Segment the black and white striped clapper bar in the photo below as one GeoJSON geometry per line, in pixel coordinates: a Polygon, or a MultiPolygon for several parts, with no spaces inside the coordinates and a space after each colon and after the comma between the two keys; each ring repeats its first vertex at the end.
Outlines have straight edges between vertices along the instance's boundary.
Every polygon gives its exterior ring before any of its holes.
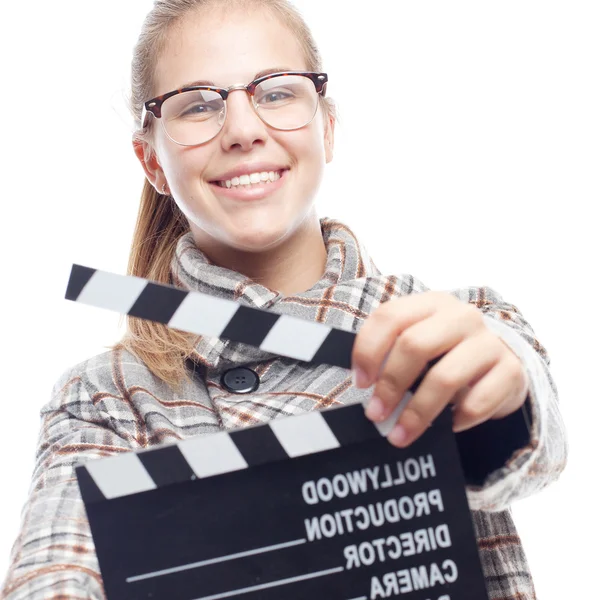
{"type": "MultiPolygon", "coordinates": [[[[449,410],[444,411],[428,431],[407,449],[396,449],[365,416],[361,405],[354,405],[275,420],[258,426],[195,437],[177,443],[90,461],[75,469],[88,516],[108,600],[214,600],[232,598],[251,600],[370,600],[378,598],[401,598],[411,600],[486,600],[487,596],[449,410]]],[[[349,367],[354,334],[242,306],[235,303],[142,280],[73,266],[66,298],[160,322],[181,329],[251,344],[293,358],[349,367]]]]}

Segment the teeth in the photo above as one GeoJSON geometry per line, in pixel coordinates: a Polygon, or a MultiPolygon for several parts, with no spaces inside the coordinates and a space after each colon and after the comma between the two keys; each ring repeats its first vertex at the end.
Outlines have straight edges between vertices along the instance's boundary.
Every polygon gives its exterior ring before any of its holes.
{"type": "Polygon", "coordinates": [[[253,173],[249,175],[242,175],[239,177],[234,177],[230,180],[222,181],[217,182],[219,186],[229,188],[241,186],[250,187],[251,185],[263,183],[270,183],[278,180],[281,176],[280,172],[274,172],[269,172],[253,173]]]}

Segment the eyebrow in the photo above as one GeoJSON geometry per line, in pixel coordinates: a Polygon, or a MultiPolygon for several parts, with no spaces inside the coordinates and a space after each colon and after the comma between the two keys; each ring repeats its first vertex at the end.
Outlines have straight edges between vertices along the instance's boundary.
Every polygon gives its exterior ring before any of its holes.
{"type": "MultiPolygon", "coordinates": [[[[293,70],[287,67],[273,67],[260,71],[254,75],[253,80],[257,79],[263,76],[279,72],[287,72],[293,70]]],[[[182,85],[181,88],[199,86],[221,87],[211,81],[207,80],[198,80],[182,85]]]]}

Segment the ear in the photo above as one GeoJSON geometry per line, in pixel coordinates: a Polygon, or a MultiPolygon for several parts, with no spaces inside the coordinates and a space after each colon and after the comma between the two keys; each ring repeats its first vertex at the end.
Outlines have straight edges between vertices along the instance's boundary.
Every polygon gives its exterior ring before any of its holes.
{"type": "Polygon", "coordinates": [[[332,115],[331,116],[328,112],[325,116],[325,132],[324,139],[326,158],[326,163],[332,162],[333,157],[334,141],[335,119],[332,115]]]}
{"type": "Polygon", "coordinates": [[[163,193],[161,188],[168,183],[153,148],[148,142],[139,138],[138,136],[134,135],[132,141],[134,152],[140,162],[148,180],[159,193],[163,193]]]}

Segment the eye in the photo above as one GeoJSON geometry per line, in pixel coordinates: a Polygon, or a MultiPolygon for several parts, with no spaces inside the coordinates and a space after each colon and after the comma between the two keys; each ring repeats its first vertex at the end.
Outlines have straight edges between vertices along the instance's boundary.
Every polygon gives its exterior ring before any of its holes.
{"type": "Polygon", "coordinates": [[[194,103],[189,105],[183,109],[180,113],[180,117],[201,116],[209,116],[215,112],[219,112],[222,108],[222,103],[212,102],[206,103],[194,103]]]}
{"type": "Polygon", "coordinates": [[[210,109],[209,105],[205,104],[199,104],[188,107],[184,113],[182,114],[203,113],[208,112],[210,109]]]}
{"type": "Polygon", "coordinates": [[[261,96],[259,100],[259,104],[271,104],[288,100],[293,98],[294,94],[288,90],[278,90],[274,91],[270,91],[261,96]]]}

